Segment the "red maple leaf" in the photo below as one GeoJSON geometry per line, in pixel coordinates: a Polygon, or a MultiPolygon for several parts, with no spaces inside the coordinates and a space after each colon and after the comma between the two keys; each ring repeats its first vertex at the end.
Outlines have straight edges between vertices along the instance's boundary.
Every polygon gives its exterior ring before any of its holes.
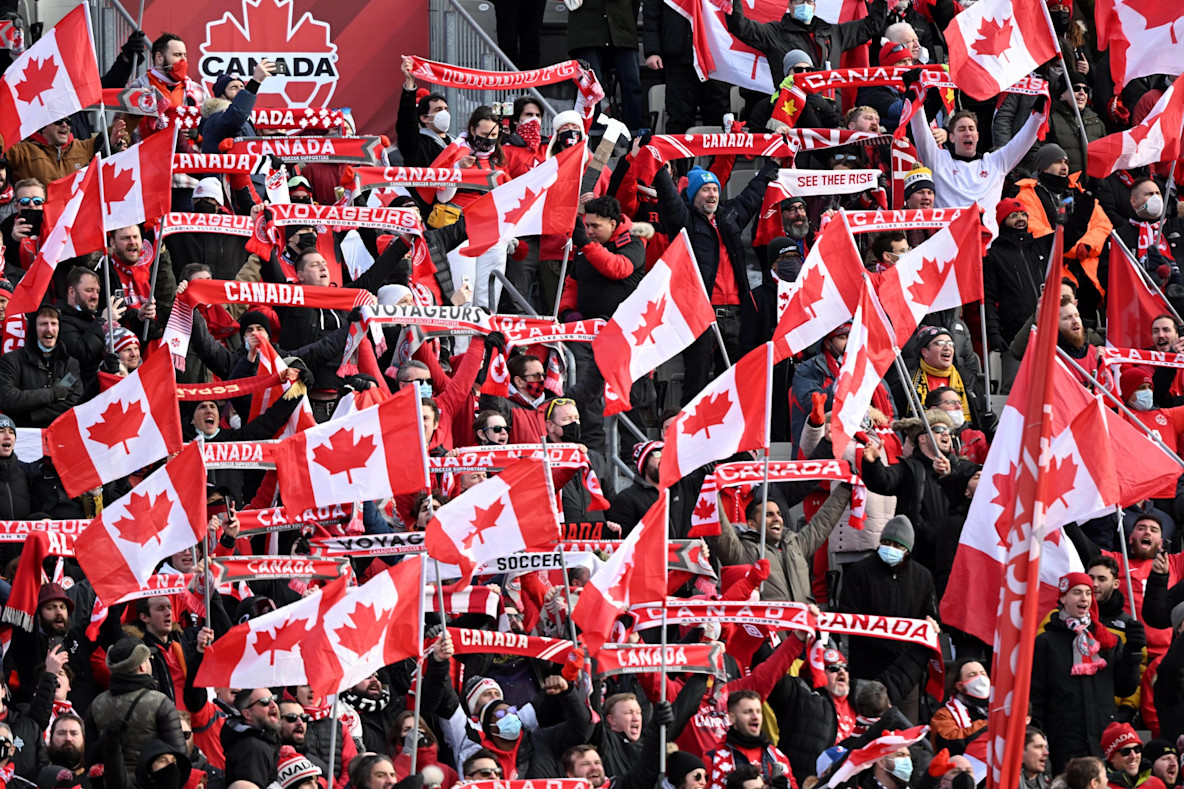
{"type": "Polygon", "coordinates": [[[352,471],[363,467],[376,448],[373,438],[367,435],[360,440],[355,440],[351,428],[341,428],[330,436],[329,443],[317,447],[313,454],[314,461],[325,468],[332,475],[346,473],[348,483],[352,484],[352,471]]]}
{"type": "Polygon", "coordinates": [[[994,20],[983,19],[977,32],[978,39],[973,42],[972,47],[979,56],[1000,56],[1009,49],[1012,32],[1012,24],[1010,19],[1006,19],[1000,24],[994,20]]]}
{"type": "Polygon", "coordinates": [[[940,289],[940,284],[951,261],[939,261],[935,258],[931,259],[923,257],[921,266],[917,272],[918,279],[907,288],[914,302],[926,305],[930,304],[940,289]]]}
{"type": "Polygon", "coordinates": [[[295,620],[277,626],[273,635],[265,631],[258,632],[254,648],[257,654],[261,656],[270,652],[269,665],[274,666],[276,652],[287,651],[293,651],[304,636],[311,632],[307,625],[306,620],[295,620]]]}
{"type": "Polygon", "coordinates": [[[1066,506],[1070,506],[1067,497],[1075,488],[1075,482],[1078,466],[1070,455],[1061,461],[1051,460],[1047,473],[1049,477],[1049,496],[1048,505],[1058,500],[1066,506]]]}
{"type": "Polygon", "coordinates": [[[132,493],[127,506],[127,514],[113,523],[113,528],[117,530],[120,538],[129,542],[133,542],[142,547],[152,540],[161,543],[160,534],[161,526],[166,525],[173,503],[166,491],[156,497],[155,501],[150,502],[150,494],[142,494],[132,493]]]}
{"type": "Polygon", "coordinates": [[[376,606],[369,604],[358,606],[351,615],[352,624],[346,623],[334,631],[338,636],[342,644],[358,655],[364,654],[374,647],[381,639],[375,637],[381,634],[383,627],[377,615],[376,606]]]}
{"type": "Polygon", "coordinates": [[[698,501],[693,511],[693,518],[700,521],[712,520],[716,519],[716,506],[709,498],[705,498],[698,501]]]}
{"type": "Polygon", "coordinates": [[[992,481],[996,489],[996,495],[991,503],[1001,505],[1004,511],[995,519],[995,526],[999,539],[999,547],[1006,547],[1008,543],[1008,535],[1011,525],[1011,521],[1007,516],[1015,499],[1015,482],[1017,466],[1011,462],[1005,472],[994,474],[992,481]]]}
{"type": "Polygon", "coordinates": [[[103,191],[103,201],[106,211],[110,213],[110,207],[116,203],[126,200],[129,193],[134,189],[136,182],[134,175],[134,170],[130,168],[121,170],[116,174],[114,165],[102,167],[103,191]]]}
{"type": "Polygon", "coordinates": [[[1141,144],[1159,124],[1159,116],[1149,122],[1145,118],[1144,122],[1135,125],[1129,131],[1131,140],[1135,143],[1137,148],[1141,144]]]}
{"type": "Polygon", "coordinates": [[[487,508],[483,509],[479,507],[475,508],[474,517],[471,523],[473,528],[463,540],[462,545],[466,552],[470,551],[474,540],[479,540],[480,544],[484,545],[483,532],[495,527],[504,510],[503,500],[499,497],[496,501],[487,508]]]}
{"type": "MultiPolygon", "coordinates": [[[[1144,17],[1147,29],[1155,28],[1167,25],[1172,25],[1180,19],[1178,7],[1167,0],[1125,0],[1125,5],[1144,17]]],[[[1172,43],[1177,43],[1173,26],[1171,30],[1172,43]]]]}
{"type": "Polygon", "coordinates": [[[632,333],[635,346],[639,347],[647,342],[651,342],[653,331],[661,324],[666,304],[666,299],[660,296],[656,301],[647,302],[646,307],[643,313],[641,326],[632,333]]]}
{"type": "Polygon", "coordinates": [[[507,224],[517,224],[523,217],[537,199],[539,193],[527,187],[517,206],[507,212],[504,216],[503,221],[507,224]]]}
{"type": "Polygon", "coordinates": [[[710,396],[700,401],[694,412],[687,416],[682,425],[683,433],[694,437],[698,432],[703,431],[706,438],[710,439],[710,428],[723,424],[732,405],[728,392],[724,391],[710,396]]]}
{"type": "Polygon", "coordinates": [[[52,55],[40,61],[31,58],[24,72],[22,81],[14,86],[17,97],[23,102],[31,103],[35,100],[40,102],[44,108],[44,93],[52,89],[58,68],[52,55]]]}
{"type": "Polygon", "coordinates": [[[99,422],[87,429],[90,438],[111,448],[121,443],[125,452],[130,452],[127,442],[137,437],[145,415],[138,400],[129,405],[125,410],[122,403],[117,401],[110,403],[102,413],[99,422]]]}
{"type": "Polygon", "coordinates": [[[822,299],[825,278],[820,267],[815,267],[803,272],[801,284],[795,295],[798,297],[798,302],[802,311],[808,313],[811,319],[816,318],[817,316],[813,306],[822,299]]]}

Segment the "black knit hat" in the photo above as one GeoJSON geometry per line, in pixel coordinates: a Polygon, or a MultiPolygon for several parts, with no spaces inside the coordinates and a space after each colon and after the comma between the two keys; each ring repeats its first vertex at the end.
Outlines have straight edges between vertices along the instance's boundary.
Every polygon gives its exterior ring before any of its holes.
{"type": "Polygon", "coordinates": [[[251,325],[261,325],[270,335],[271,329],[271,325],[270,320],[266,314],[257,310],[248,310],[238,319],[240,338],[244,335],[247,328],[251,325]]]}
{"type": "Polygon", "coordinates": [[[704,762],[693,754],[681,750],[668,754],[667,759],[667,778],[671,786],[676,788],[681,785],[688,774],[697,769],[706,769],[704,762]]]}

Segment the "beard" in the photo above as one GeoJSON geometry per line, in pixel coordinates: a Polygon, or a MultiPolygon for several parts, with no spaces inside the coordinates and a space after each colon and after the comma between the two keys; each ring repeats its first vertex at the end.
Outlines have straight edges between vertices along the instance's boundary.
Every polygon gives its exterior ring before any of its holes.
{"type": "Polygon", "coordinates": [[[1075,332],[1067,329],[1061,329],[1059,335],[1066,345],[1073,350],[1079,350],[1085,345],[1085,334],[1083,328],[1075,332]]]}
{"type": "Polygon", "coordinates": [[[809,223],[805,221],[792,223],[786,228],[786,233],[789,238],[796,240],[800,240],[806,237],[809,232],[809,223]]]}
{"type": "Polygon", "coordinates": [[[73,745],[69,744],[62,746],[56,746],[52,745],[48,746],[46,751],[50,764],[55,764],[72,769],[76,767],[81,763],[82,755],[73,745]]]}

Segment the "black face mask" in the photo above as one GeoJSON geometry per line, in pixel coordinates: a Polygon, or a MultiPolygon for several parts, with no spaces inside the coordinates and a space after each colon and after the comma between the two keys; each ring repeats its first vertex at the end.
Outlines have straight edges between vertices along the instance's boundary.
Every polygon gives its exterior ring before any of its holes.
{"type": "Polygon", "coordinates": [[[311,205],[312,201],[311,197],[300,196],[302,197],[291,197],[290,200],[291,203],[296,204],[311,205]]]}
{"type": "Polygon", "coordinates": [[[301,252],[314,249],[317,247],[316,235],[311,233],[300,234],[296,239],[296,246],[301,252]]]}
{"type": "Polygon", "coordinates": [[[1068,30],[1070,21],[1070,13],[1066,10],[1050,10],[1050,14],[1054,29],[1057,34],[1062,36],[1066,34],[1068,30]]]}
{"type": "Polygon", "coordinates": [[[1069,187],[1069,178],[1067,175],[1063,176],[1056,175],[1046,172],[1041,172],[1038,176],[1039,181],[1052,191],[1061,192],[1066,191],[1069,187]]]}
{"type": "Polygon", "coordinates": [[[562,427],[562,441],[569,443],[579,443],[581,436],[581,426],[579,422],[570,422],[562,427]]]}
{"type": "Polygon", "coordinates": [[[579,131],[571,129],[558,133],[557,139],[560,146],[565,149],[573,146],[580,141],[581,135],[579,131]]]}
{"type": "Polygon", "coordinates": [[[176,763],[167,765],[151,774],[151,780],[152,784],[155,789],[180,789],[181,785],[179,766],[176,763]]]}
{"type": "Polygon", "coordinates": [[[496,139],[487,137],[474,136],[469,139],[469,146],[474,153],[488,153],[494,150],[496,143],[496,139]]]}
{"type": "Polygon", "coordinates": [[[217,203],[203,199],[193,202],[193,211],[197,213],[209,214],[216,213],[218,209],[217,203]]]}

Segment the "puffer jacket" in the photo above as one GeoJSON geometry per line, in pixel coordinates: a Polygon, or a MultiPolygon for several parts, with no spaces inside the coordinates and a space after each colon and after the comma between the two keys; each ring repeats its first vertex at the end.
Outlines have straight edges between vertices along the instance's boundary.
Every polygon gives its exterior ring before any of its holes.
{"type": "Polygon", "coordinates": [[[187,751],[176,707],[166,696],[158,690],[151,674],[112,674],[109,689],[94,699],[86,717],[86,743],[97,746],[101,739],[101,734],[120,721],[126,720],[128,726],[122,735],[124,766],[129,776],[135,775],[140,754],[151,740],[158,739],[183,752],[187,751]]]}
{"type": "MultiPolygon", "coordinates": [[[[857,553],[877,550],[879,537],[888,520],[895,515],[896,497],[867,491],[865,495],[865,521],[862,529],[856,529],[849,524],[850,506],[845,509],[839,519],[838,524],[830,534],[828,548],[831,553],[857,553]]],[[[829,425],[813,426],[807,419],[801,437],[801,449],[804,457],[813,457],[820,442],[829,432],[829,425]]],[[[850,442],[843,458],[854,466],[855,462],[854,454],[856,443],[850,442]]],[[[877,462],[887,465],[885,456],[881,456],[877,462]]]]}
{"type": "MultiPolygon", "coordinates": [[[[778,544],[767,544],[765,555],[770,561],[770,574],[764,585],[761,599],[814,602],[810,579],[810,564],[817,549],[824,544],[850,501],[851,487],[843,483],[836,486],[821,508],[801,531],[793,531],[786,525],[778,544]]],[[[759,530],[737,533],[720,507],[721,535],[707,538],[713,554],[724,565],[749,565],[759,561],[761,550],[759,543],[761,535],[759,530]]]]}
{"type": "MultiPolygon", "coordinates": [[[[570,291],[574,299],[574,307],[586,318],[610,318],[623,300],[632,294],[645,274],[645,242],[632,234],[632,220],[626,216],[621,219],[612,238],[605,245],[592,241],[580,248],[574,258],[570,279],[575,281],[577,288],[565,289],[565,295],[570,291]]],[[[560,310],[570,304],[565,298],[560,310]]]]}
{"type": "Polygon", "coordinates": [[[225,777],[227,787],[239,780],[249,781],[264,788],[276,780],[278,768],[279,740],[275,733],[247,725],[242,718],[228,718],[222,728],[220,736],[226,758],[225,777]]]}
{"type": "Polygon", "coordinates": [[[244,83],[245,87],[236,94],[233,100],[222,98],[208,98],[202,103],[201,114],[203,119],[200,128],[203,153],[219,153],[219,144],[224,140],[236,137],[257,136],[255,131],[249,120],[250,115],[255,105],[259,84],[251,79],[244,83]]]}
{"type": "MultiPolygon", "coordinates": [[[[1084,171],[1087,157],[1082,145],[1081,131],[1072,107],[1063,100],[1058,100],[1053,103],[1049,118],[1049,133],[1046,138],[1045,144],[1054,142],[1062,147],[1068,156],[1070,173],[1078,173],[1084,171]]],[[[1091,143],[1106,135],[1105,125],[1095,111],[1088,106],[1080,110],[1081,118],[1085,128],[1087,138],[1091,143]]]]}

